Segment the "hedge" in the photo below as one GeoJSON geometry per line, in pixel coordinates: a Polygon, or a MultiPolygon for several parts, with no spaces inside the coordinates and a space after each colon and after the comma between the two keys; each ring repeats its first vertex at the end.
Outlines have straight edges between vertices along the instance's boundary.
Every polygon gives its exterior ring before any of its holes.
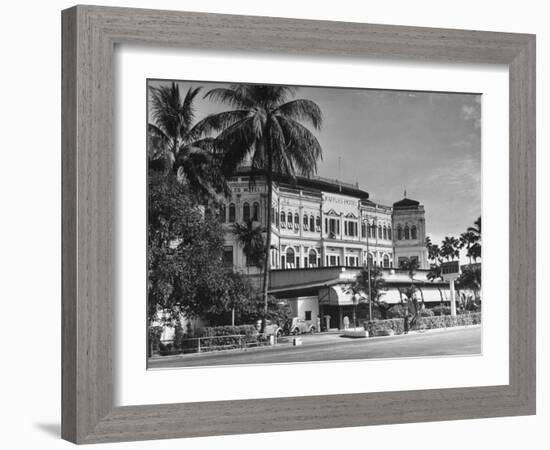
{"type": "MultiPolygon", "coordinates": [[[[428,329],[445,328],[458,326],[475,325],[481,323],[481,313],[473,313],[469,314],[459,315],[453,317],[449,315],[439,316],[427,316],[418,318],[416,323],[410,331],[418,329],[428,329]]],[[[376,336],[387,335],[390,330],[395,334],[403,334],[404,330],[404,318],[394,318],[385,320],[377,320],[370,322],[365,322],[364,327],[369,332],[369,336],[376,336]]]]}

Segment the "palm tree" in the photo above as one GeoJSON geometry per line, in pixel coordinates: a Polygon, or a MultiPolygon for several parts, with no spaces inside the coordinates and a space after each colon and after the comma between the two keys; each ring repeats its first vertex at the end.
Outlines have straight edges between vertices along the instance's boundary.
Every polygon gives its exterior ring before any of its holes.
{"type": "Polygon", "coordinates": [[[230,177],[245,161],[250,163],[252,184],[256,175],[263,175],[267,184],[265,267],[263,275],[264,321],[267,314],[268,296],[268,274],[270,270],[271,226],[271,214],[274,176],[279,175],[287,176],[293,179],[299,175],[308,177],[316,173],[318,160],[322,157],[322,149],[317,139],[307,126],[308,124],[318,131],[322,123],[322,113],[317,104],[308,99],[292,99],[297,89],[287,86],[259,85],[232,85],[227,88],[218,88],[210,90],[204,97],[222,103],[233,109],[206,117],[198,125],[204,133],[220,132],[216,139],[215,146],[222,152],[221,167],[223,174],[230,177]]]}
{"type": "Polygon", "coordinates": [[[259,223],[249,219],[243,223],[234,223],[232,227],[232,231],[240,245],[242,246],[243,252],[247,259],[247,267],[250,263],[253,265],[261,269],[263,267],[265,254],[263,234],[263,229],[259,223]]]}
{"type": "Polygon", "coordinates": [[[479,292],[481,289],[481,268],[478,266],[474,266],[470,265],[470,266],[465,267],[457,281],[457,283],[461,289],[469,289],[473,291],[475,296],[476,300],[479,300],[479,292]]]}
{"type": "Polygon", "coordinates": [[[460,242],[457,238],[453,237],[446,236],[442,242],[440,251],[441,257],[449,261],[453,260],[459,257],[460,242]]]}
{"type": "Polygon", "coordinates": [[[466,231],[460,235],[460,246],[459,244],[460,249],[466,248],[466,254],[468,257],[471,264],[472,252],[472,248],[476,242],[477,240],[476,235],[471,231],[466,231]]]}
{"type": "Polygon", "coordinates": [[[227,191],[224,181],[220,177],[216,176],[215,161],[212,156],[213,139],[209,137],[203,137],[200,129],[193,125],[195,118],[194,100],[202,88],[189,88],[182,99],[178,83],[172,82],[170,86],[164,85],[157,87],[150,87],[151,101],[151,112],[152,122],[148,123],[148,145],[149,167],[153,170],[160,170],[167,174],[175,171],[179,181],[188,185],[191,191],[202,196],[217,198],[220,193],[227,191]]]}
{"type": "Polygon", "coordinates": [[[399,267],[403,270],[407,270],[409,277],[411,280],[412,285],[414,289],[418,289],[421,295],[422,307],[423,309],[425,305],[424,300],[423,290],[414,282],[416,281],[414,277],[419,267],[419,261],[415,258],[407,258],[409,259],[402,260],[399,267]]]}
{"type": "Polygon", "coordinates": [[[467,232],[472,234],[473,238],[473,242],[469,249],[467,253],[469,257],[474,259],[474,262],[476,262],[478,258],[481,258],[481,242],[482,238],[481,233],[481,215],[474,223],[474,227],[468,227],[467,232]]]}
{"type": "MultiPolygon", "coordinates": [[[[380,310],[382,318],[386,319],[386,313],[392,307],[385,302],[380,301],[381,298],[385,293],[387,286],[383,276],[382,270],[378,267],[369,268],[365,267],[360,271],[355,280],[351,285],[349,291],[354,295],[359,295],[367,299],[369,303],[375,304],[380,310]]],[[[369,316],[369,320],[373,320],[373,318],[369,316]]]]}

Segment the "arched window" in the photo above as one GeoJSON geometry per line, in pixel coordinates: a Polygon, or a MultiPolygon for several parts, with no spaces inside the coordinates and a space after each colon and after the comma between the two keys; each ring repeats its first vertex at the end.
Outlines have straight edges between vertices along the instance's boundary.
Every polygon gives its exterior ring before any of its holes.
{"type": "Polygon", "coordinates": [[[316,219],[316,231],[321,231],[321,220],[320,216],[317,216],[316,219]]]}
{"type": "Polygon", "coordinates": [[[385,268],[389,268],[390,266],[390,262],[389,257],[386,253],[383,258],[383,267],[385,268]]]}
{"type": "Polygon", "coordinates": [[[281,211],[280,214],[280,224],[283,229],[286,225],[286,215],[284,211],[281,211]]]}
{"type": "Polygon", "coordinates": [[[294,215],[294,220],[295,228],[298,229],[300,221],[299,215],[300,214],[296,213],[294,215]]]}
{"type": "Polygon", "coordinates": [[[232,203],[229,206],[229,222],[235,222],[236,218],[236,214],[235,205],[236,204],[232,203]]]}
{"type": "Polygon", "coordinates": [[[314,249],[310,249],[308,255],[308,263],[309,267],[316,267],[317,265],[317,253],[314,249]]]}
{"type": "Polygon", "coordinates": [[[315,219],[313,215],[310,215],[309,222],[309,231],[314,232],[315,230],[315,219]]]}
{"type": "Polygon", "coordinates": [[[308,231],[309,227],[309,220],[307,214],[304,214],[303,219],[303,229],[304,231],[308,231]]]}
{"type": "Polygon", "coordinates": [[[404,229],[404,236],[406,240],[410,239],[410,230],[408,225],[406,225],[404,229]]]}
{"type": "Polygon", "coordinates": [[[388,227],[388,239],[391,240],[392,238],[392,231],[391,227],[388,227]]]}
{"type": "Polygon", "coordinates": [[[295,252],[293,248],[292,247],[288,247],[286,251],[286,263],[288,268],[294,268],[295,266],[295,252]]]}
{"type": "Polygon", "coordinates": [[[417,229],[415,225],[414,224],[411,228],[411,239],[416,240],[417,238],[417,229]]]}
{"type": "Polygon", "coordinates": [[[367,223],[363,222],[361,224],[361,238],[365,238],[366,236],[366,224],[367,223]]]}
{"type": "Polygon", "coordinates": [[[290,229],[292,227],[293,217],[292,213],[290,212],[288,212],[287,217],[287,222],[290,229]]]}
{"type": "Polygon", "coordinates": [[[402,240],[403,238],[403,231],[401,225],[398,225],[397,230],[397,240],[402,240]]]}
{"type": "Polygon", "coordinates": [[[255,221],[259,221],[259,204],[258,202],[254,202],[253,204],[252,213],[252,220],[255,221]]]}
{"type": "Polygon", "coordinates": [[[387,229],[385,225],[383,227],[383,237],[386,241],[387,237],[387,229]]]}
{"type": "Polygon", "coordinates": [[[245,222],[249,220],[250,220],[250,206],[248,202],[245,202],[243,205],[243,221],[245,222]]]}
{"type": "Polygon", "coordinates": [[[222,204],[220,207],[220,219],[222,223],[225,223],[226,221],[226,208],[225,204],[222,204]]]}
{"type": "Polygon", "coordinates": [[[382,227],[380,224],[378,227],[378,238],[381,239],[382,239],[383,235],[382,237],[382,227]]]}
{"type": "Polygon", "coordinates": [[[367,267],[368,267],[372,268],[374,263],[373,255],[370,252],[367,257],[367,267]]]}

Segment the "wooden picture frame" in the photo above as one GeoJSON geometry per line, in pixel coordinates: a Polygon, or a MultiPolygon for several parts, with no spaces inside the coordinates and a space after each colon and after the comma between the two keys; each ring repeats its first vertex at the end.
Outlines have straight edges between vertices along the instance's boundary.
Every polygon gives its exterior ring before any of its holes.
{"type": "Polygon", "coordinates": [[[62,12],[62,207],[62,438],[77,443],[87,443],[358,426],[381,424],[535,414],[535,39],[533,35],[258,17],[88,6],[76,6],[62,12]],[[510,184],[509,385],[495,386],[247,400],[114,407],[112,358],[114,285],[113,240],[113,54],[115,45],[120,43],[147,44],[203,49],[255,51],[284,54],[308,53],[314,55],[403,59],[426,61],[504,64],[509,68],[510,184]]]}

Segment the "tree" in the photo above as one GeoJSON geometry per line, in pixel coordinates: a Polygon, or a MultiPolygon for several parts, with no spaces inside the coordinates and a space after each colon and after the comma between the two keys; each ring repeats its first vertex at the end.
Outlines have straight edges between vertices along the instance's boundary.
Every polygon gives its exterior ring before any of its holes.
{"type": "Polygon", "coordinates": [[[474,259],[474,262],[477,262],[477,258],[481,258],[481,216],[474,222],[474,226],[467,228],[467,233],[472,236],[472,243],[468,249],[467,256],[474,259]]]}
{"type": "Polygon", "coordinates": [[[446,236],[442,242],[440,252],[441,257],[449,261],[453,260],[459,257],[460,242],[457,238],[450,236],[446,236]]]}
{"type": "Polygon", "coordinates": [[[188,185],[191,194],[204,198],[212,198],[219,199],[220,194],[227,194],[227,187],[224,180],[217,172],[217,160],[212,156],[213,146],[213,139],[209,137],[202,137],[203,133],[199,127],[192,125],[195,119],[194,102],[201,88],[190,88],[182,99],[178,83],[172,82],[170,86],[150,87],[151,100],[151,115],[153,120],[148,125],[148,147],[149,167],[151,171],[159,171],[165,174],[176,173],[179,181],[188,185]]]}
{"type": "MultiPolygon", "coordinates": [[[[441,266],[441,251],[440,247],[436,244],[432,244],[430,237],[428,236],[425,241],[428,255],[428,259],[430,262],[430,268],[427,274],[427,279],[433,283],[437,280],[443,281],[443,276],[441,266]]],[[[443,294],[438,284],[437,288],[440,294],[441,303],[445,302],[444,301],[443,294]]]]}
{"type": "MultiPolygon", "coordinates": [[[[352,295],[358,295],[377,306],[381,313],[383,319],[385,319],[387,311],[392,307],[385,302],[381,301],[381,298],[385,293],[387,286],[383,276],[382,270],[378,267],[371,268],[369,274],[369,268],[365,267],[358,274],[355,280],[350,286],[349,290],[352,295]]],[[[369,320],[374,319],[369,316],[369,320]]]]}
{"type": "Polygon", "coordinates": [[[242,246],[244,254],[247,260],[247,265],[251,264],[261,269],[264,265],[265,251],[265,247],[263,235],[263,229],[259,223],[249,219],[244,223],[234,223],[232,226],[232,231],[240,245],[242,246]]]}
{"type": "MultiPolygon", "coordinates": [[[[414,258],[409,258],[401,260],[400,265],[400,269],[408,271],[409,278],[411,279],[411,286],[416,290],[417,288],[421,295],[422,307],[423,309],[425,305],[423,291],[419,285],[415,283],[415,277],[416,273],[419,268],[419,264],[418,259],[414,258]]],[[[408,295],[407,298],[411,298],[408,295]]],[[[402,292],[405,293],[405,291],[402,292]]]]}
{"type": "Polygon", "coordinates": [[[470,265],[465,267],[460,276],[457,280],[457,284],[460,289],[468,289],[474,292],[475,299],[479,301],[479,293],[481,289],[481,284],[482,280],[481,275],[481,267],[478,265],[470,265]]]}
{"type": "Polygon", "coordinates": [[[227,88],[218,88],[210,90],[204,97],[222,103],[233,109],[206,117],[198,125],[203,133],[219,132],[215,140],[215,146],[221,153],[221,170],[224,175],[231,176],[246,160],[251,162],[251,183],[254,183],[254,174],[263,174],[267,187],[265,265],[263,276],[264,317],[267,314],[268,304],[268,276],[270,269],[271,231],[270,230],[274,175],[282,175],[294,178],[298,175],[310,176],[316,173],[318,160],[322,157],[322,149],[317,139],[306,125],[311,125],[316,131],[320,129],[322,122],[321,110],[313,101],[305,99],[292,99],[297,89],[287,86],[261,85],[232,85],[227,88]]]}
{"type": "Polygon", "coordinates": [[[182,313],[189,317],[198,317],[208,310],[224,282],[224,272],[219,270],[222,260],[223,234],[219,220],[211,215],[205,213],[189,198],[187,186],[177,182],[174,176],[167,176],[160,174],[149,175],[148,209],[148,317],[150,322],[154,320],[160,310],[175,318],[182,313]]]}

